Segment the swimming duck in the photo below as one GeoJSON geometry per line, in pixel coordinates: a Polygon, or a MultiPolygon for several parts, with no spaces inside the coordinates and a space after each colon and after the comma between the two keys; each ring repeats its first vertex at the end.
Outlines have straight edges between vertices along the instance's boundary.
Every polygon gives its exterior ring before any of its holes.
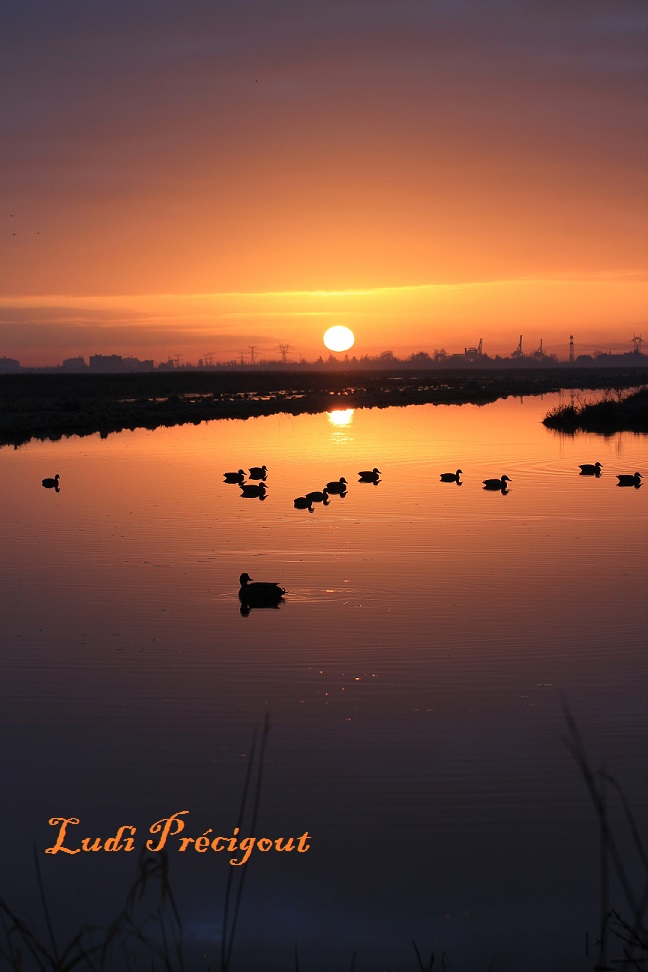
{"type": "Polygon", "coordinates": [[[242,483],[245,477],[245,473],[243,469],[239,469],[238,472],[228,472],[224,473],[224,480],[226,483],[237,484],[242,483]]]}
{"type": "Polygon", "coordinates": [[[244,484],[240,483],[241,492],[241,496],[251,498],[255,497],[264,498],[267,488],[263,482],[256,485],[244,484]]]}
{"type": "Polygon", "coordinates": [[[462,469],[458,469],[455,473],[445,473],[440,475],[440,481],[449,483],[454,482],[459,483],[459,478],[462,473],[462,469]]]}
{"type": "Polygon", "coordinates": [[[617,474],[618,486],[641,486],[642,473],[636,472],[633,474],[617,474]]]}
{"type": "Polygon", "coordinates": [[[602,468],[601,462],[597,462],[593,464],[581,464],[579,467],[581,471],[580,475],[592,475],[599,476],[602,468]]]}
{"type": "Polygon", "coordinates": [[[506,483],[510,481],[509,476],[503,475],[501,479],[493,478],[482,481],[486,490],[501,490],[503,491],[507,489],[506,483]]]}
{"type": "Polygon", "coordinates": [[[286,591],[275,583],[260,582],[250,583],[252,579],[247,573],[240,574],[240,581],[239,598],[243,604],[251,605],[260,604],[275,604],[282,600],[286,591]]]}
{"type": "Polygon", "coordinates": [[[53,488],[58,491],[59,487],[59,483],[60,475],[56,474],[54,478],[46,478],[42,480],[42,486],[46,488],[53,488]]]}
{"type": "Polygon", "coordinates": [[[250,467],[249,474],[250,472],[250,479],[261,480],[265,480],[267,477],[267,469],[266,465],[259,467],[250,467]]]}
{"type": "Polygon", "coordinates": [[[365,482],[375,482],[380,475],[380,471],[375,467],[371,470],[363,470],[358,473],[360,481],[365,482]]]}
{"type": "Polygon", "coordinates": [[[294,499],[294,508],[299,509],[308,509],[312,514],[313,510],[312,500],[305,496],[301,496],[294,499]]]}
{"type": "Polygon", "coordinates": [[[341,477],[340,479],[335,481],[331,481],[326,484],[326,488],[329,494],[342,494],[346,492],[347,482],[345,478],[341,477]]]}
{"type": "Polygon", "coordinates": [[[321,491],[312,491],[306,494],[306,498],[312,502],[321,502],[325,505],[328,505],[329,500],[328,495],[328,490],[326,487],[321,491]]]}

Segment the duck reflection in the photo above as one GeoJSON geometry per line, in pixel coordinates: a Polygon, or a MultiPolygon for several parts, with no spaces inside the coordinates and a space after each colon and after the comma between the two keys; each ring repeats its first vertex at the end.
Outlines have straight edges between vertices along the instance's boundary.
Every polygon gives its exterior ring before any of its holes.
{"type": "Polygon", "coordinates": [[[335,494],[344,497],[347,491],[347,481],[344,477],[340,477],[340,479],[335,481],[331,481],[326,484],[326,489],[329,494],[335,494]]]}
{"type": "Polygon", "coordinates": [[[241,498],[257,498],[263,501],[266,497],[267,488],[263,482],[258,484],[241,484],[241,498]]]}
{"type": "Polygon", "coordinates": [[[242,484],[245,477],[245,473],[243,469],[240,469],[236,472],[224,472],[224,483],[235,484],[242,484]]]}
{"type": "Polygon", "coordinates": [[[380,481],[379,477],[381,473],[380,470],[375,467],[371,470],[363,470],[358,472],[359,482],[370,483],[377,486],[380,481]]]}
{"type": "Polygon", "coordinates": [[[633,474],[617,474],[618,481],[617,486],[622,487],[631,487],[638,488],[642,485],[641,481],[642,477],[641,473],[636,472],[633,474]]]}
{"type": "Polygon", "coordinates": [[[504,475],[500,478],[493,478],[482,481],[484,490],[493,491],[499,491],[505,494],[508,492],[508,488],[507,483],[511,481],[507,475],[504,475]]]}
{"type": "Polygon", "coordinates": [[[458,469],[455,473],[448,472],[440,475],[440,481],[446,483],[454,483],[459,486],[463,485],[460,479],[462,473],[462,469],[458,469]]]}
{"type": "Polygon", "coordinates": [[[330,503],[328,491],[326,487],[321,491],[312,491],[306,494],[306,499],[310,500],[313,503],[321,503],[326,506],[330,503]]]}
{"type": "Polygon", "coordinates": [[[244,616],[248,616],[252,608],[268,608],[277,609],[284,601],[283,595],[287,592],[276,583],[266,582],[252,582],[252,578],[245,572],[240,575],[240,588],[238,594],[241,605],[240,613],[244,616]]]}
{"type": "Polygon", "coordinates": [[[42,480],[42,487],[50,489],[54,489],[54,491],[58,493],[60,490],[59,484],[60,476],[61,475],[57,474],[52,478],[46,478],[42,480]]]}

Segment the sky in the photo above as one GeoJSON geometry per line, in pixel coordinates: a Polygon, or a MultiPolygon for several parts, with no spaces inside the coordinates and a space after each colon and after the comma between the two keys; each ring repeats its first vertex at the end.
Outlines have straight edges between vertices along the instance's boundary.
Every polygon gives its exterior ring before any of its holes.
{"type": "Polygon", "coordinates": [[[509,354],[523,333],[525,351],[543,347],[565,358],[571,333],[578,353],[631,349],[633,334],[648,336],[648,7],[640,0],[156,0],[3,0],[0,13],[1,74],[0,353],[29,365],[55,364],[69,356],[119,353],[157,360],[237,359],[252,345],[258,357],[279,358],[278,345],[289,345],[289,361],[326,355],[321,334],[332,324],[347,324],[356,334],[355,354],[461,351],[483,339],[487,354],[509,354]]]}

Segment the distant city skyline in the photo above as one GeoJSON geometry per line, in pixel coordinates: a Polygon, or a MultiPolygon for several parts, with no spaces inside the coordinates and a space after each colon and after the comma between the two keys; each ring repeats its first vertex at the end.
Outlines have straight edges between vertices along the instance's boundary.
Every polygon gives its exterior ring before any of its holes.
{"type": "Polygon", "coordinates": [[[634,335],[631,342],[606,348],[599,345],[578,345],[572,335],[566,346],[567,351],[564,355],[556,353],[556,349],[545,346],[542,339],[536,348],[525,347],[522,334],[518,343],[509,354],[503,355],[488,352],[481,338],[477,346],[467,346],[461,351],[422,348],[401,358],[390,349],[374,355],[357,354],[353,348],[346,352],[333,353],[326,349],[317,358],[311,359],[290,357],[290,345],[280,345],[266,354],[257,346],[251,345],[232,358],[220,360],[212,352],[193,361],[184,361],[180,355],[171,355],[160,361],[116,353],[72,356],[50,365],[27,364],[5,355],[0,355],[0,374],[28,370],[57,370],[69,373],[90,371],[96,373],[117,373],[162,370],[257,367],[311,367],[323,363],[353,364],[380,366],[395,362],[418,366],[445,365],[467,365],[500,361],[522,363],[567,363],[581,359],[639,357],[643,360],[647,359],[643,349],[644,342],[642,335],[634,335]]]}

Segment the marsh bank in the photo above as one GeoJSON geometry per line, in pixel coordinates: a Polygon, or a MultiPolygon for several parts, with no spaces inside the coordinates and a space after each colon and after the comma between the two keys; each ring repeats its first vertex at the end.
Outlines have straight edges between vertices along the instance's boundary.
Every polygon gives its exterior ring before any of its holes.
{"type": "Polygon", "coordinates": [[[213,419],[243,419],[280,413],[301,414],[351,408],[370,408],[418,404],[468,404],[484,405],[501,398],[546,394],[563,388],[586,389],[622,389],[643,384],[648,375],[646,366],[615,368],[520,368],[441,370],[358,371],[184,371],[102,375],[37,373],[0,375],[0,445],[22,445],[31,439],[56,440],[64,436],[100,434],[104,436],[120,431],[200,422],[213,419]]]}

